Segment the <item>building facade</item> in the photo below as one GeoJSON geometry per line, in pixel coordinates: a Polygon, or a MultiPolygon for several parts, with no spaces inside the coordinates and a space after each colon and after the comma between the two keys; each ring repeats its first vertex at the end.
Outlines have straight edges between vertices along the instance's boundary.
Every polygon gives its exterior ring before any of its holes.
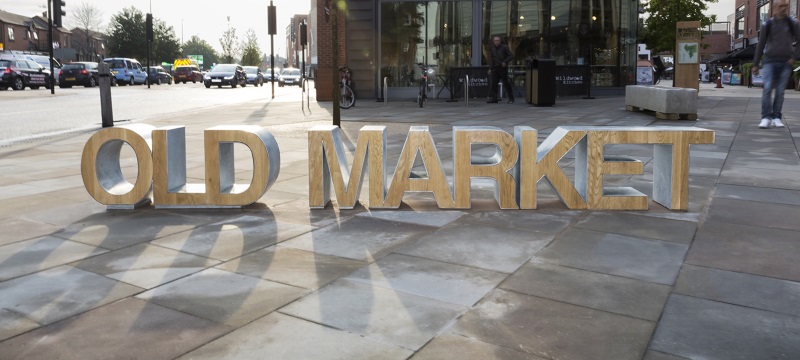
{"type": "MultiPolygon", "coordinates": [[[[593,86],[611,88],[635,83],[638,1],[624,0],[504,0],[500,1],[466,0],[441,1],[353,0],[345,0],[340,23],[339,45],[343,45],[344,55],[340,50],[340,64],[347,63],[352,70],[359,97],[378,97],[384,78],[393,93],[414,92],[420,77],[419,63],[432,65],[441,80],[454,68],[486,66],[493,36],[500,36],[515,55],[511,67],[518,72],[524,71],[526,61],[536,59],[554,59],[559,68],[565,69],[591,65],[593,86]]],[[[331,69],[331,65],[324,62],[324,52],[331,48],[329,14],[322,10],[331,6],[330,0],[316,0],[316,11],[319,63],[318,78],[331,69]]]]}
{"type": "MultiPolygon", "coordinates": [[[[773,15],[772,4],[775,0],[736,0],[733,27],[734,49],[743,49],[757,44],[758,40],[759,32],[763,23],[773,15]]],[[[790,15],[796,17],[800,14],[798,4],[800,0],[790,0],[790,15]]]]}
{"type": "MultiPolygon", "coordinates": [[[[300,29],[300,24],[304,23],[308,24],[308,15],[298,15],[293,16],[290,20],[290,24],[286,27],[286,51],[287,67],[301,68],[302,62],[302,52],[303,48],[301,44],[300,29]]],[[[305,62],[307,66],[310,62],[309,47],[305,46],[306,55],[305,62]]],[[[307,26],[307,36],[310,31],[307,26]]],[[[311,37],[306,37],[309,42],[311,37]]]]}
{"type": "MultiPolygon", "coordinates": [[[[46,16],[27,17],[0,10],[0,50],[4,51],[38,53],[49,53],[48,36],[48,21],[46,16]]],[[[62,62],[77,61],[98,61],[106,56],[107,39],[104,34],[92,31],[86,32],[80,29],[53,28],[53,37],[54,57],[62,62]]]]}

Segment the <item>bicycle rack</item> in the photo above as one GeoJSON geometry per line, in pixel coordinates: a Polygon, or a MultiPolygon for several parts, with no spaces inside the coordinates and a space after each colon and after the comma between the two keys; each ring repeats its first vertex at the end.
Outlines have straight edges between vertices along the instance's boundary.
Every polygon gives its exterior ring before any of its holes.
{"type": "Polygon", "coordinates": [[[469,76],[467,75],[465,75],[465,87],[464,85],[465,91],[465,106],[469,107],[469,76]]]}
{"type": "Polygon", "coordinates": [[[383,91],[384,107],[388,107],[388,101],[389,103],[388,94],[388,77],[384,77],[383,82],[383,91]]]}

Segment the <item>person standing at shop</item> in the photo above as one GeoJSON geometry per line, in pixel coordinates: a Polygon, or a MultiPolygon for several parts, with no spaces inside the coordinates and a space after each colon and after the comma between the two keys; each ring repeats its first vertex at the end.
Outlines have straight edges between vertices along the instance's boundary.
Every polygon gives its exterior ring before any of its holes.
{"type": "Polygon", "coordinates": [[[508,94],[509,104],[514,103],[513,89],[509,81],[508,74],[508,66],[513,59],[513,55],[508,46],[504,44],[499,36],[493,36],[493,45],[491,49],[491,54],[489,74],[489,99],[486,103],[497,103],[498,99],[497,95],[498,91],[498,82],[502,80],[504,88],[508,94]]]}
{"type": "Polygon", "coordinates": [[[783,128],[782,117],[782,110],[785,90],[792,71],[791,67],[795,59],[799,59],[798,48],[793,48],[793,43],[799,39],[800,33],[800,23],[795,19],[789,16],[789,0],[776,0],[774,4],[774,16],[763,24],[760,31],[758,43],[755,54],[754,63],[751,72],[756,75],[760,67],[763,80],[762,103],[762,113],[759,128],[766,129],[770,127],[783,128]],[[763,65],[759,66],[761,62],[763,56],[763,65]]]}

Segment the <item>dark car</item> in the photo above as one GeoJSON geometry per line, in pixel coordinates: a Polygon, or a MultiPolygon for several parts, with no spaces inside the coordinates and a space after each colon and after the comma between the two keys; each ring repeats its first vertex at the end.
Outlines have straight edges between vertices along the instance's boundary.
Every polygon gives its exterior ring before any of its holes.
{"type": "Polygon", "coordinates": [[[24,90],[25,87],[29,87],[32,89],[37,89],[42,86],[49,89],[50,83],[50,72],[46,70],[38,64],[30,60],[18,59],[5,59],[0,61],[0,90],[4,90],[10,87],[16,90],[24,90]]]}
{"type": "Polygon", "coordinates": [[[195,83],[203,80],[203,75],[200,70],[196,65],[184,65],[182,66],[178,66],[174,71],[174,80],[176,83],[181,82],[185,84],[188,81],[195,83]]]}
{"type": "Polygon", "coordinates": [[[243,87],[247,85],[247,80],[246,75],[242,66],[237,64],[217,64],[212,70],[205,75],[204,80],[204,84],[206,88],[210,88],[213,84],[220,88],[224,85],[229,85],[234,88],[240,85],[243,87]]]}
{"type": "Polygon", "coordinates": [[[73,63],[68,63],[63,65],[58,76],[59,80],[58,83],[60,88],[70,88],[74,85],[81,85],[87,87],[95,87],[98,83],[98,64],[95,62],[75,62],[73,63]]]}
{"type": "Polygon", "coordinates": [[[173,77],[161,66],[157,66],[153,67],[150,67],[148,80],[149,80],[151,84],[155,84],[160,85],[164,83],[171,85],[173,81],[173,77]]]}
{"type": "Polygon", "coordinates": [[[245,66],[243,67],[247,77],[247,83],[256,86],[263,86],[264,80],[264,76],[260,68],[253,66],[245,66]]]}

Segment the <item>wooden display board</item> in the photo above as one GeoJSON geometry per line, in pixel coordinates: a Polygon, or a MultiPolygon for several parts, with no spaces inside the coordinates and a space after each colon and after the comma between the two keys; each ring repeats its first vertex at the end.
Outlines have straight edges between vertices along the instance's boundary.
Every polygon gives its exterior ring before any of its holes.
{"type": "Polygon", "coordinates": [[[677,22],[676,29],[676,47],[674,71],[675,87],[688,88],[699,90],[699,65],[701,40],[700,21],[683,21],[677,22]]]}

